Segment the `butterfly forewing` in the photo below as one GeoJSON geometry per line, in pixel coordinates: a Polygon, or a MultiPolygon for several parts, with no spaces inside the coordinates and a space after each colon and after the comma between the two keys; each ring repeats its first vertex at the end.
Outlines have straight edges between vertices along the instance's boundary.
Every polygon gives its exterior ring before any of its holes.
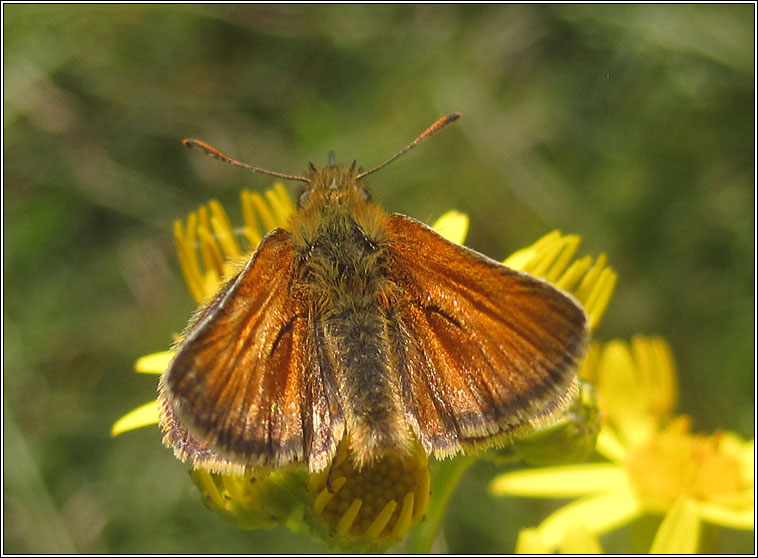
{"type": "Polygon", "coordinates": [[[296,259],[288,232],[276,229],[265,238],[246,267],[224,287],[221,293],[189,328],[162,380],[162,388],[169,407],[162,422],[169,433],[169,441],[188,438],[170,431],[173,413],[186,428],[191,439],[186,452],[198,464],[208,467],[192,447],[209,448],[221,457],[218,469],[226,469],[225,460],[243,467],[281,466],[301,462],[316,470],[324,468],[332,456],[341,437],[343,425],[338,403],[332,393],[333,377],[326,360],[319,357],[314,336],[316,330],[299,286],[296,259]]]}
{"type": "Polygon", "coordinates": [[[390,279],[398,288],[399,296],[389,296],[386,305],[388,337],[395,365],[402,378],[407,420],[428,453],[443,457],[473,446],[486,446],[488,442],[527,427],[530,421],[560,410],[567,404],[578,364],[586,349],[588,335],[586,314],[573,299],[539,279],[517,272],[461,246],[449,242],[425,225],[403,215],[390,215],[388,229],[388,266],[390,279]]]}

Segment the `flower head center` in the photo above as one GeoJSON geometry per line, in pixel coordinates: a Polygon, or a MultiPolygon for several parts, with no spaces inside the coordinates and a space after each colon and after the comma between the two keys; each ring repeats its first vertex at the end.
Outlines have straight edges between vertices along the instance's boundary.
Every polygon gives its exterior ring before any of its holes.
{"type": "Polygon", "coordinates": [[[418,450],[409,454],[388,455],[374,462],[358,467],[353,461],[350,450],[343,443],[331,468],[310,480],[309,489],[317,497],[314,506],[324,523],[342,536],[365,537],[373,540],[391,537],[399,540],[413,523],[420,520],[424,515],[429,493],[429,473],[425,455],[418,450]]]}
{"type": "Polygon", "coordinates": [[[721,495],[737,492],[745,486],[739,461],[735,456],[721,451],[720,435],[708,436],[692,435],[687,417],[681,417],[652,438],[648,443],[637,448],[631,454],[627,463],[627,470],[639,497],[648,508],[655,511],[665,511],[681,496],[703,501],[710,500],[721,495]]]}

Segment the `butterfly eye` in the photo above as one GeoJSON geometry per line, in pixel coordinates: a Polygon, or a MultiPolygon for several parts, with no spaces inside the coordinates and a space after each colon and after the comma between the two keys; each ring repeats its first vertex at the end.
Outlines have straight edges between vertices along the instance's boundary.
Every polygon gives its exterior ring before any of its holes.
{"type": "Polygon", "coordinates": [[[307,204],[309,198],[310,192],[309,188],[305,188],[300,194],[298,198],[297,208],[301,208],[307,204]]]}

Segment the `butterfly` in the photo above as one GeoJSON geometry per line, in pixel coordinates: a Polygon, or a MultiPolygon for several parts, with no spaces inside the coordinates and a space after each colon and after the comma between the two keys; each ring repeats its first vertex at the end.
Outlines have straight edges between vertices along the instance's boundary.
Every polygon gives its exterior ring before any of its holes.
{"type": "Polygon", "coordinates": [[[232,165],[304,183],[304,188],[289,226],[269,231],[244,266],[224,283],[217,295],[195,313],[177,345],[174,358],[160,379],[159,396],[164,441],[182,459],[215,472],[242,474],[259,469],[298,466],[317,472],[327,468],[343,438],[348,440],[357,467],[391,454],[409,452],[417,443],[427,455],[441,458],[492,446],[564,411],[578,389],[575,372],[588,347],[588,319],[578,301],[542,280],[511,269],[469,248],[450,242],[421,222],[400,214],[388,214],[372,201],[363,180],[460,116],[457,112],[439,119],[408,146],[377,167],[363,172],[353,166],[310,166],[304,177],[275,173],[236,161],[197,139],[184,142],[232,165]]]}

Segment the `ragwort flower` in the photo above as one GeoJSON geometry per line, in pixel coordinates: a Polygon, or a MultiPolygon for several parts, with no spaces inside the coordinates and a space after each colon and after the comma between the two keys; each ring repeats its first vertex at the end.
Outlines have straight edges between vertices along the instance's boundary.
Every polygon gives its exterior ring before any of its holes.
{"type": "Polygon", "coordinates": [[[537,528],[524,533],[517,549],[529,552],[548,552],[557,549],[578,527],[596,535],[612,530],[644,514],[666,515],[652,548],[680,551],[697,548],[700,520],[736,529],[754,529],[754,442],[743,440],[733,433],[719,432],[709,436],[691,433],[689,417],[671,415],[676,399],[676,373],[670,349],[663,339],[638,336],[629,344],[618,340],[591,346],[580,375],[596,385],[599,409],[604,420],[598,436],[597,449],[609,462],[510,472],[493,480],[490,491],[497,495],[561,498],[574,497],[579,498],[550,515],[537,528]]]}

